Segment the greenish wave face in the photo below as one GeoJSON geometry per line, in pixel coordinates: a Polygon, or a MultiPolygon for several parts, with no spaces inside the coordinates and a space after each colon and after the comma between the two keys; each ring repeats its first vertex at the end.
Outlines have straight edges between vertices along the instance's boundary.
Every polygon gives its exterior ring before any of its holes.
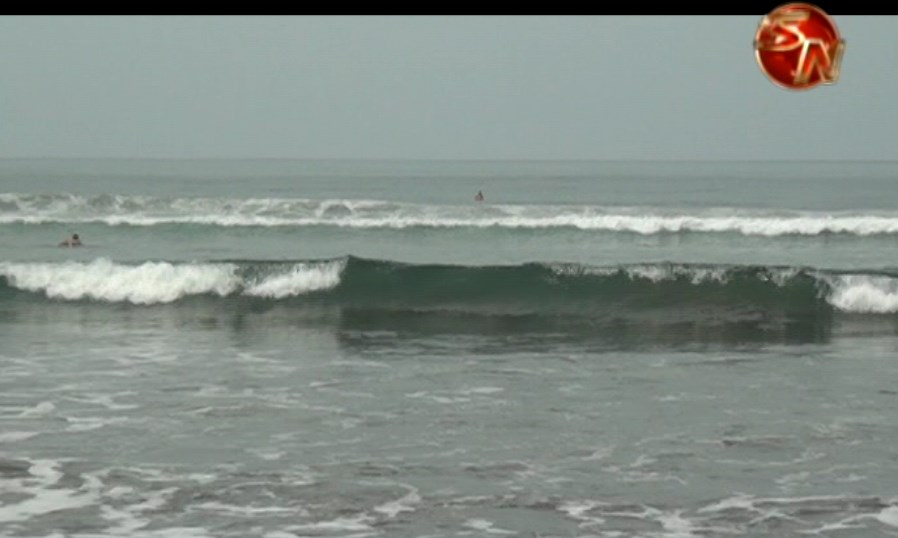
{"type": "Polygon", "coordinates": [[[321,307],[386,313],[471,314],[485,317],[526,316],[543,319],[559,316],[574,320],[662,320],[666,321],[825,320],[834,315],[891,315],[898,310],[898,274],[876,271],[846,273],[797,267],[678,264],[667,263],[606,266],[540,263],[485,266],[404,263],[349,257],[324,260],[284,261],[152,262],[125,264],[102,259],[87,262],[31,263],[0,262],[0,300],[8,306],[23,302],[84,303],[142,306],[204,302],[217,309],[222,302],[235,309],[277,306],[297,310],[321,307]]]}

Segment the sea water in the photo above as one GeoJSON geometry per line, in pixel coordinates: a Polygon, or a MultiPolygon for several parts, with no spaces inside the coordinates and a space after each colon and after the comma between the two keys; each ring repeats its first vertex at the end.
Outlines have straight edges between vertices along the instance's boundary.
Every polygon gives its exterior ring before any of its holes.
{"type": "Polygon", "coordinates": [[[0,537],[360,537],[539,536],[543,537],[896,536],[898,524],[898,163],[269,161],[0,160],[0,537]],[[83,248],[56,246],[77,232],[83,248]]]}

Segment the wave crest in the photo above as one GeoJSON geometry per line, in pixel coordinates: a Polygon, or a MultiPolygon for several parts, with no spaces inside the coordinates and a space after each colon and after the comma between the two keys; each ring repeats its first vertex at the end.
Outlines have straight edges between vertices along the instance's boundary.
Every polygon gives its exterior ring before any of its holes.
{"type": "Polygon", "coordinates": [[[170,303],[196,296],[240,300],[289,301],[292,305],[325,304],[345,308],[409,311],[449,311],[507,315],[560,315],[613,318],[642,312],[673,311],[684,318],[695,312],[724,316],[817,316],[827,312],[854,314],[892,314],[898,312],[898,274],[876,271],[844,273],[810,268],[679,264],[668,263],[599,267],[570,264],[532,264],[497,266],[420,265],[349,257],[331,260],[293,261],[233,261],[194,263],[152,262],[124,264],[102,259],[87,262],[41,263],[0,262],[0,300],[33,300],[35,294],[61,301],[90,301],[144,305],[170,303]]]}
{"type": "Polygon", "coordinates": [[[330,226],[366,229],[444,228],[571,229],[591,231],[622,232],[646,235],[666,233],[733,233],[762,236],[845,234],[861,236],[898,234],[898,212],[880,212],[831,213],[802,211],[738,210],[729,208],[669,209],[627,207],[524,205],[443,205],[407,204],[374,200],[320,200],[285,198],[175,198],[115,195],[83,196],[68,194],[30,194],[0,193],[0,223],[99,223],[108,225],[151,226],[169,224],[191,224],[215,226],[299,227],[308,226],[330,226]]]}
{"type": "Polygon", "coordinates": [[[40,293],[51,299],[100,301],[114,303],[125,302],[140,305],[170,303],[189,296],[208,295],[223,297],[240,293],[264,297],[280,298],[332,287],[339,281],[339,264],[330,263],[319,266],[312,264],[298,264],[283,273],[263,278],[245,276],[245,268],[233,263],[174,264],[167,262],[147,262],[137,265],[118,264],[103,258],[91,262],[39,263],[0,263],[0,276],[5,278],[8,286],[20,290],[40,293]]]}

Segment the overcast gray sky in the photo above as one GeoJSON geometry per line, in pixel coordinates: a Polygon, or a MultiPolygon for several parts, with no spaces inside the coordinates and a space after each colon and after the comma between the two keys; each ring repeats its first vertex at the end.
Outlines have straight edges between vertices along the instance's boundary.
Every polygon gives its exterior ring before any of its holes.
{"type": "Polygon", "coordinates": [[[755,16],[430,17],[0,17],[0,158],[39,157],[213,158],[602,159],[898,159],[898,16],[834,16],[847,45],[839,83],[794,93],[773,85],[758,68],[751,43],[763,13],[755,16]]]}

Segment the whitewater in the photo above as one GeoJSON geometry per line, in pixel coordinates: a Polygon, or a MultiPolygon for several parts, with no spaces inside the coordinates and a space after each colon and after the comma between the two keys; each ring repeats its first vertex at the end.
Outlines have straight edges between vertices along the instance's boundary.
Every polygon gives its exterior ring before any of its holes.
{"type": "Polygon", "coordinates": [[[727,208],[674,208],[530,205],[486,204],[445,205],[407,204],[378,200],[329,200],[258,198],[246,199],[212,198],[161,198],[142,196],[103,195],[87,197],[64,193],[52,195],[32,195],[20,193],[0,194],[0,224],[77,224],[94,223],[112,226],[155,226],[169,224],[192,224],[214,226],[283,227],[329,226],[353,228],[507,228],[534,229],[567,228],[582,230],[624,232],[647,235],[665,233],[732,233],[763,236],[844,234],[861,236],[898,234],[898,212],[870,212],[844,211],[834,212],[727,208]]]}
{"type": "MultiPolygon", "coordinates": [[[[691,299],[700,304],[709,284],[718,290],[737,289],[748,281],[771,284],[769,292],[773,295],[805,286],[808,305],[823,300],[838,312],[860,314],[889,314],[898,312],[898,272],[847,273],[798,267],[750,267],[665,264],[600,267],[571,264],[532,264],[525,266],[466,267],[462,266],[422,266],[348,257],[343,259],[284,262],[241,262],[193,263],[147,262],[137,265],[119,264],[103,258],[88,262],[38,263],[0,263],[0,293],[26,291],[48,299],[147,305],[169,303],[194,296],[238,296],[283,299],[305,296],[330,290],[350,290],[332,299],[335,303],[379,305],[378,300],[401,308],[397,301],[408,297],[407,308],[420,303],[414,300],[418,289],[452,287],[452,291],[426,305],[431,308],[464,307],[466,299],[470,308],[492,301],[498,315],[504,303],[527,302],[527,293],[533,294],[530,307],[536,313],[547,306],[534,291],[540,287],[572,303],[581,303],[592,294],[596,308],[628,291],[636,294],[671,283],[693,289],[691,299]],[[505,279],[520,281],[521,289],[514,302],[494,285],[494,273],[502,273],[505,279]],[[447,279],[460,280],[464,274],[464,284],[447,284],[447,279]],[[344,284],[348,267],[350,281],[344,284]],[[394,273],[390,278],[377,274],[394,273]],[[613,295],[605,290],[615,288],[613,295]]],[[[33,302],[35,297],[27,296],[19,299],[33,302]]],[[[563,311],[563,304],[552,311],[563,311]]]]}
{"type": "Polygon", "coordinates": [[[0,159],[0,536],[98,538],[182,536],[223,538],[537,536],[689,538],[703,536],[894,536],[898,531],[896,386],[898,379],[898,163],[649,162],[4,160],[0,159]],[[57,246],[76,232],[84,247],[57,246]]]}

